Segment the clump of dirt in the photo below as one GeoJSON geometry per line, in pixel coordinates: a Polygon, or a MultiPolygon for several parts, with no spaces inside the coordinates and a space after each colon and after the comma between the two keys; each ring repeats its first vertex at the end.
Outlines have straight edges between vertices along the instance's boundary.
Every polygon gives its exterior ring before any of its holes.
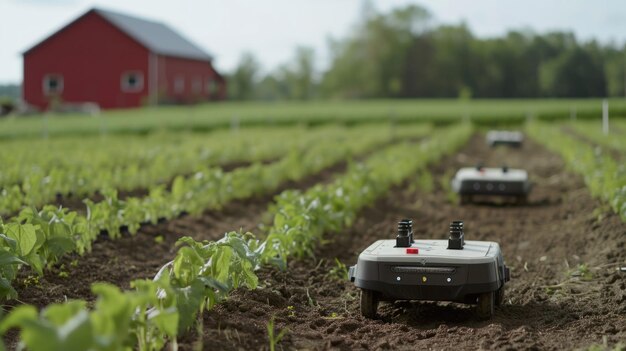
{"type": "Polygon", "coordinates": [[[475,136],[463,150],[431,168],[436,189],[429,193],[414,189],[412,181],[394,189],[386,196],[364,210],[351,228],[339,233],[328,233],[329,244],[317,248],[314,259],[292,260],[285,272],[268,268],[259,271],[262,288],[252,291],[239,289],[225,302],[204,315],[202,335],[194,331],[185,336],[180,345],[182,350],[191,350],[196,345],[208,350],[268,349],[267,324],[274,317],[277,330],[289,330],[279,346],[285,349],[435,349],[571,349],[606,342],[613,344],[626,339],[626,276],[615,269],[626,262],[624,243],[625,226],[615,214],[596,211],[602,204],[591,198],[581,179],[567,171],[561,158],[528,140],[521,149],[489,148],[480,136],[475,136]],[[493,319],[486,321],[476,319],[471,306],[452,303],[418,302],[383,303],[379,309],[379,320],[361,318],[359,311],[359,291],[350,283],[334,274],[338,269],[335,258],[347,265],[354,264],[359,252],[377,239],[393,237],[397,221],[406,217],[414,219],[416,236],[420,238],[446,238],[450,220],[464,219],[467,239],[498,241],[511,270],[512,280],[507,284],[505,304],[497,309],[493,319]],[[491,167],[506,163],[511,167],[527,169],[535,185],[527,206],[502,205],[495,202],[461,206],[450,201],[445,183],[453,170],[479,162],[491,167]]]}

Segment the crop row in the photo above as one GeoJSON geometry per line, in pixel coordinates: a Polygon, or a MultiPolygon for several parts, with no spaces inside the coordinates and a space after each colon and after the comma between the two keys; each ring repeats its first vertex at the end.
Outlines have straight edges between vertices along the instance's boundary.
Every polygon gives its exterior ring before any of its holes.
{"type": "MultiPolygon", "coordinates": [[[[35,272],[41,275],[45,267],[57,262],[61,257],[70,252],[77,252],[81,255],[91,250],[91,245],[104,230],[112,238],[120,237],[123,227],[134,235],[143,223],[155,223],[161,219],[169,219],[177,217],[183,213],[199,214],[206,209],[218,209],[228,202],[274,191],[280,184],[288,180],[298,180],[315,173],[336,163],[380,146],[390,141],[391,133],[381,132],[380,127],[362,127],[342,131],[340,135],[331,133],[318,137],[315,143],[309,143],[308,147],[295,149],[278,161],[267,165],[255,164],[245,167],[238,168],[231,172],[223,172],[220,167],[202,169],[190,176],[179,176],[174,179],[171,190],[162,185],[154,186],[146,197],[129,197],[120,201],[115,190],[104,193],[105,200],[97,203],[87,200],[87,213],[83,214],[49,205],[38,211],[30,207],[24,209],[1,229],[0,252],[6,259],[0,262],[0,298],[15,298],[17,293],[11,285],[20,266],[26,264],[35,272]]],[[[427,125],[406,128],[399,132],[401,137],[419,137],[431,131],[427,125]]]]}
{"type": "Polygon", "coordinates": [[[16,308],[0,323],[0,330],[4,332],[13,327],[19,328],[21,340],[30,350],[66,349],[115,350],[126,349],[161,350],[168,341],[175,350],[177,336],[192,326],[198,313],[215,305],[233,289],[241,286],[256,288],[258,281],[255,270],[263,264],[277,264],[284,267],[287,257],[309,255],[324,233],[336,232],[352,223],[360,209],[385,193],[391,186],[396,185],[445,153],[453,151],[467,140],[471,132],[469,126],[458,126],[435,132],[430,139],[419,144],[407,143],[389,146],[375,153],[364,162],[351,165],[345,174],[326,185],[317,185],[304,192],[288,190],[279,196],[275,205],[271,207],[274,219],[263,242],[250,233],[229,233],[220,241],[199,243],[185,237],[178,241],[180,247],[174,260],[164,266],[152,280],[136,280],[132,284],[135,290],[122,292],[116,287],[104,284],[94,284],[91,289],[98,297],[93,309],[88,309],[85,301],[70,301],[49,306],[39,313],[34,306],[23,305],[16,308]]]}
{"type": "Polygon", "coordinates": [[[612,158],[610,154],[605,152],[600,148],[594,148],[591,144],[583,143],[573,137],[562,132],[558,126],[539,122],[532,122],[527,128],[531,137],[545,145],[551,150],[560,154],[574,171],[582,175],[593,196],[599,197],[611,205],[612,209],[626,222],[626,165],[619,161],[612,158]]]}
{"type": "MultiPolygon", "coordinates": [[[[304,124],[315,125],[331,123],[360,124],[393,120],[404,123],[426,122],[431,123],[456,123],[464,116],[471,117],[472,122],[486,124],[521,124],[530,116],[549,119],[568,119],[572,110],[576,111],[578,119],[600,117],[602,103],[600,99],[494,99],[426,99],[412,100],[408,99],[368,100],[357,99],[345,101],[276,102],[241,102],[211,103],[194,106],[161,106],[154,108],[108,111],[95,118],[87,118],[83,115],[48,115],[41,117],[0,119],[0,139],[64,135],[90,135],[124,133],[146,133],[156,130],[191,130],[204,131],[230,127],[233,123],[243,126],[270,126],[304,124]]],[[[611,116],[622,115],[626,112],[626,101],[622,99],[610,99],[611,116]]]]}
{"type": "Polygon", "coordinates": [[[129,191],[167,182],[177,175],[193,173],[208,166],[238,162],[250,162],[280,158],[293,148],[305,149],[321,137],[334,136],[340,137],[346,128],[326,127],[309,130],[302,128],[254,128],[249,130],[231,131],[200,134],[178,133],[164,133],[142,137],[113,137],[89,139],[66,138],[56,140],[24,141],[8,141],[2,143],[3,151],[0,155],[0,215],[14,213],[25,206],[40,206],[54,201],[57,195],[79,197],[85,197],[103,189],[114,189],[122,191],[129,191]]]}
{"type": "MultiPolygon", "coordinates": [[[[586,122],[576,122],[571,124],[575,131],[598,145],[615,150],[626,155],[626,135],[622,134],[620,130],[615,130],[608,135],[605,135],[602,130],[600,121],[590,122],[584,121],[586,122]]],[[[618,129],[621,124],[614,120],[612,124],[616,124],[618,129]]]]}

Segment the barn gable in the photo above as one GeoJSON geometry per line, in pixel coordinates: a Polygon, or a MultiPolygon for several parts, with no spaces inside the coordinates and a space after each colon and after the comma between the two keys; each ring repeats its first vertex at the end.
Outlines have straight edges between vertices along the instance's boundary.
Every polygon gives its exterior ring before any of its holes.
{"type": "Polygon", "coordinates": [[[165,24],[107,10],[97,8],[93,8],[81,16],[24,52],[24,56],[44,43],[68,29],[81,19],[93,13],[100,16],[124,33],[155,54],[184,58],[203,61],[212,61],[212,56],[196,45],[182,36],[165,24]]]}
{"type": "Polygon", "coordinates": [[[23,97],[27,103],[41,109],[56,108],[60,106],[86,102],[98,104],[102,108],[121,108],[136,107],[148,104],[173,103],[191,103],[223,99],[226,92],[226,83],[222,76],[213,68],[211,56],[200,48],[164,24],[101,9],[92,9],[34,46],[24,53],[23,97]]]}

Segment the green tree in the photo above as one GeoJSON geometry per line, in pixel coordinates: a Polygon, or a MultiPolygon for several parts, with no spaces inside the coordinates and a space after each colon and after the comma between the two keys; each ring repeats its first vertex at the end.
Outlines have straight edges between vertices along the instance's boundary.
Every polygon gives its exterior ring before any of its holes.
{"type": "Polygon", "coordinates": [[[544,94],[548,96],[559,97],[594,97],[606,95],[606,84],[603,66],[594,58],[592,54],[582,48],[578,47],[564,52],[557,57],[542,64],[540,70],[540,77],[541,89],[544,94]]]}
{"type": "Polygon", "coordinates": [[[530,30],[515,30],[497,38],[476,38],[465,24],[433,26],[430,13],[424,8],[414,5],[397,8],[387,13],[377,12],[370,0],[363,1],[360,21],[345,39],[330,39],[328,44],[331,57],[329,68],[320,74],[316,71],[315,56],[312,48],[298,47],[291,61],[280,66],[257,83],[255,74],[249,74],[258,70],[249,56],[232,76],[233,96],[242,99],[253,97],[269,100],[280,99],[309,99],[319,96],[327,98],[388,98],[441,97],[513,98],[520,97],[568,97],[625,96],[626,57],[624,50],[613,45],[601,45],[593,41],[581,43],[571,32],[553,32],[538,34],[530,30]]]}
{"type": "Polygon", "coordinates": [[[238,100],[249,100],[255,97],[255,92],[259,77],[260,65],[252,53],[246,52],[241,57],[238,65],[235,71],[228,78],[228,94],[231,99],[238,100]]]}
{"type": "Polygon", "coordinates": [[[606,50],[605,72],[605,76],[607,84],[607,95],[614,97],[622,97],[626,96],[624,90],[626,82],[626,56],[625,52],[611,48],[606,50]]]}
{"type": "Polygon", "coordinates": [[[330,41],[330,47],[332,62],[330,70],[325,73],[322,84],[323,91],[326,96],[337,97],[398,97],[402,96],[404,73],[408,64],[406,58],[416,36],[428,29],[430,14],[423,8],[415,5],[411,5],[406,7],[393,10],[389,15],[374,13],[370,10],[357,27],[353,35],[344,41],[330,41]]]}
{"type": "Polygon", "coordinates": [[[292,64],[283,68],[282,72],[283,78],[286,81],[289,88],[289,97],[293,99],[306,100],[313,98],[316,83],[315,80],[315,55],[313,49],[306,47],[298,47],[296,50],[294,60],[292,64]]]}

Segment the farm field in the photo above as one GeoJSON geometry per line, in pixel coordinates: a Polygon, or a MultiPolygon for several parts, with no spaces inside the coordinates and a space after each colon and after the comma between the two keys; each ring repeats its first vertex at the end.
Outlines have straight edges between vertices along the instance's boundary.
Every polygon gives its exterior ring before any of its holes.
{"type": "MultiPolygon", "coordinates": [[[[332,243],[316,250],[314,259],[292,261],[285,273],[274,269],[263,270],[260,279],[267,288],[253,291],[242,289],[205,316],[202,341],[207,349],[245,349],[257,347],[257,340],[266,337],[265,323],[274,315],[278,329],[289,329],[283,341],[286,348],[305,349],[411,349],[422,348],[445,349],[453,345],[462,349],[584,349],[593,344],[602,344],[604,336],[609,346],[626,340],[626,288],[623,276],[614,270],[624,262],[625,225],[616,214],[609,214],[599,220],[595,209],[602,206],[590,197],[581,178],[568,172],[562,160],[534,142],[527,143],[521,150],[489,149],[480,134],[475,136],[456,154],[431,167],[434,190],[429,192],[413,188],[416,178],[396,187],[361,213],[352,228],[327,234],[332,243]],[[398,218],[413,218],[416,238],[447,238],[447,224],[452,218],[465,220],[467,240],[494,240],[499,242],[513,274],[506,292],[506,302],[491,321],[477,321],[471,308],[464,305],[424,302],[385,304],[380,308],[380,320],[372,321],[360,317],[358,288],[332,274],[336,258],[347,265],[354,264],[359,253],[375,240],[393,238],[398,218]],[[536,184],[527,206],[499,206],[487,203],[460,207],[447,201],[449,191],[437,180],[447,180],[452,169],[479,162],[498,164],[504,157],[511,167],[525,167],[536,184]]],[[[188,340],[191,349],[196,335],[191,335],[188,340]]]]}
{"type": "MultiPolygon", "coordinates": [[[[501,124],[521,124],[529,118],[547,119],[586,119],[600,117],[602,99],[476,99],[472,100],[450,99],[426,99],[412,100],[399,100],[326,101],[300,102],[224,102],[190,106],[176,106],[109,111],[93,116],[85,114],[49,114],[24,118],[14,118],[0,119],[0,139],[32,137],[43,138],[65,135],[112,134],[142,134],[161,130],[174,131],[205,131],[236,126],[273,126],[299,124],[312,125],[326,123],[358,124],[366,122],[389,121],[399,123],[428,122],[443,124],[470,118],[474,122],[488,125],[501,124]]],[[[609,99],[610,116],[626,116],[626,99],[609,99]]]]}
{"type": "MultiPolygon", "coordinates": [[[[594,345],[623,348],[626,341],[626,274],[618,270],[626,265],[626,171],[624,162],[626,123],[618,118],[611,119],[611,136],[602,136],[598,119],[591,119],[600,101],[576,101],[579,121],[569,120],[570,106],[543,100],[535,115],[526,122],[527,102],[510,103],[510,112],[494,117],[508,105],[476,103],[474,112],[490,118],[469,123],[460,105],[444,110],[440,102],[426,101],[416,115],[410,102],[400,103],[390,124],[386,103],[357,105],[363,116],[347,113],[349,104],[334,108],[343,124],[328,124],[334,112],[287,105],[271,127],[254,122],[267,112],[244,105],[235,125],[231,125],[233,106],[199,107],[194,111],[212,111],[223,116],[208,124],[195,115],[188,127],[161,124],[175,108],[160,110],[154,121],[146,122],[147,110],[136,111],[139,122],[108,115],[77,123],[76,130],[56,130],[50,117],[46,140],[28,132],[40,119],[7,122],[0,159],[9,166],[0,170],[1,293],[7,314],[0,322],[6,345],[14,349],[20,340],[31,350],[63,348],[106,350],[123,349],[269,349],[274,335],[277,349],[380,349],[448,348],[585,349],[594,345]],[[413,218],[417,237],[445,239],[450,220],[465,220],[467,239],[499,241],[512,276],[506,290],[506,299],[491,321],[477,321],[470,306],[447,303],[421,302],[382,304],[377,321],[362,318],[359,311],[359,290],[345,278],[345,267],[355,263],[359,252],[377,239],[392,239],[399,218],[413,218]],[[457,168],[479,164],[527,169],[535,186],[527,204],[516,206],[495,201],[460,206],[449,185],[457,168]],[[522,149],[489,148],[483,140],[487,122],[512,122],[527,135],[522,149]],[[110,119],[106,134],[100,132],[98,118],[110,119]],[[302,124],[287,116],[306,116],[302,124]],[[562,112],[565,121],[549,121],[562,112]]],[[[90,117],[63,116],[62,124],[90,117]]]]}

